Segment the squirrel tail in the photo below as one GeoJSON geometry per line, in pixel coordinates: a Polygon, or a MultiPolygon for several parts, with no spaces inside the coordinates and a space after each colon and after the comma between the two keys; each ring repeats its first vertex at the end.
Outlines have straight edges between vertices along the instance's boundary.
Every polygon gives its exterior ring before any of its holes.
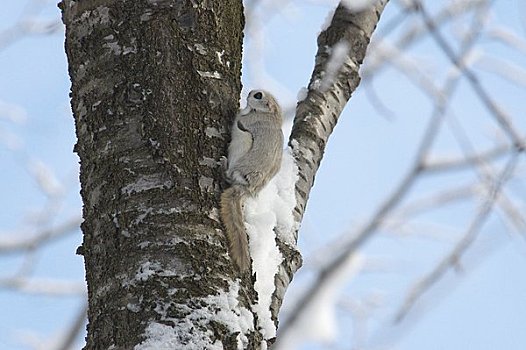
{"type": "Polygon", "coordinates": [[[242,206],[246,193],[243,189],[238,186],[232,186],[224,191],[221,196],[221,216],[226,229],[227,236],[229,241],[229,249],[231,257],[242,272],[247,270],[250,264],[250,260],[247,233],[246,232],[243,217],[242,206]]]}

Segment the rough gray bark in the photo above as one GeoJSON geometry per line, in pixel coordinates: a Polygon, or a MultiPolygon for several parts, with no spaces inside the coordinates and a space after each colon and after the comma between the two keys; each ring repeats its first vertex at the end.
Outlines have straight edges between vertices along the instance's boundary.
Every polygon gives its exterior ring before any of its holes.
{"type": "MultiPolygon", "coordinates": [[[[243,20],[243,8],[240,0],[206,1],[149,0],[141,1],[85,0],[81,1],[63,0],[60,4],[66,29],[66,49],[72,83],[71,100],[78,140],[75,149],[80,158],[84,222],[82,226],[85,241],[78,251],[84,255],[89,299],[87,349],[131,349],[145,339],[145,329],[153,323],[174,327],[174,348],[196,341],[222,343],[225,349],[237,348],[236,329],[219,318],[194,318],[188,333],[188,315],[215,313],[219,309],[217,296],[220,291],[228,291],[230,283],[237,277],[228,257],[217,209],[222,177],[219,161],[228,140],[228,127],[238,108],[243,20]]],[[[250,289],[240,291],[240,304],[247,304],[254,294],[250,289]]],[[[248,348],[259,343],[261,335],[255,330],[248,337],[248,348]]],[[[250,279],[242,285],[251,286],[250,279]]]]}

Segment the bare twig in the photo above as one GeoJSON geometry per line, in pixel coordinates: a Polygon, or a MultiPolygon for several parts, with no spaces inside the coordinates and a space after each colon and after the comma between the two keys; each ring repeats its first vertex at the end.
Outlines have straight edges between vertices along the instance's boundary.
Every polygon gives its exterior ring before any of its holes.
{"type": "MultiPolygon", "coordinates": [[[[477,10],[486,5],[487,0],[473,0],[471,1],[454,1],[450,2],[433,17],[433,21],[438,28],[470,11],[477,10]]],[[[362,79],[367,80],[378,73],[387,63],[391,64],[391,57],[384,55],[377,56],[376,48],[378,44],[384,41],[379,37],[371,43],[370,55],[362,71],[362,79]]],[[[424,24],[415,22],[392,46],[397,48],[401,52],[425,38],[428,34],[428,30],[424,24]]],[[[404,15],[409,14],[414,10],[414,6],[405,7],[404,3],[399,5],[404,6],[404,15]]],[[[396,28],[392,25],[387,32],[393,31],[396,28]]],[[[398,20],[395,23],[399,24],[403,22],[398,20]]]]}
{"type": "Polygon", "coordinates": [[[508,81],[513,83],[520,88],[524,88],[526,85],[526,70],[521,66],[517,65],[513,63],[509,60],[504,60],[500,58],[493,56],[488,55],[484,55],[480,61],[478,66],[487,71],[493,73],[502,78],[508,81]]]}
{"type": "Polygon", "coordinates": [[[394,318],[395,322],[400,322],[407,314],[416,302],[420,299],[421,295],[431,288],[449,269],[452,266],[458,265],[460,259],[463,254],[471,245],[475,240],[484,224],[491,213],[496,200],[502,188],[512,175],[517,164],[519,152],[514,152],[502,171],[494,182],[490,192],[472,220],[470,225],[465,234],[452,251],[428,274],[412,287],[411,291],[408,295],[394,318]]]}
{"type": "Polygon", "coordinates": [[[0,254],[16,253],[33,250],[57,239],[79,228],[82,221],[82,217],[76,216],[53,228],[45,229],[30,237],[25,237],[19,232],[10,236],[0,236],[0,254]]]}
{"type": "Polygon", "coordinates": [[[469,198],[476,193],[476,185],[470,184],[458,186],[446,190],[442,190],[437,193],[421,198],[415,200],[397,208],[393,215],[400,218],[403,220],[436,208],[443,207],[451,203],[469,198]]]}
{"type": "Polygon", "coordinates": [[[476,165],[480,161],[487,162],[496,160],[508,154],[511,150],[509,145],[500,145],[476,154],[468,154],[462,157],[450,158],[432,159],[426,160],[424,167],[427,172],[443,172],[448,171],[469,169],[476,165]]]}
{"type": "Polygon", "coordinates": [[[74,321],[68,328],[66,328],[62,336],[62,338],[58,345],[57,344],[56,350],[67,350],[72,349],[76,339],[78,338],[79,334],[83,331],[83,327],[86,322],[87,314],[87,302],[85,302],[80,310],[78,311],[74,321]]]}
{"type": "Polygon", "coordinates": [[[83,295],[86,291],[85,283],[51,279],[40,279],[32,278],[32,279],[17,276],[3,279],[0,279],[0,288],[12,289],[26,294],[49,295],[57,296],[72,295],[83,295]]]}
{"type": "MultiPolygon", "coordinates": [[[[389,59],[390,66],[403,74],[433,100],[442,98],[441,93],[431,78],[420,68],[417,60],[408,56],[408,54],[402,51],[396,46],[385,41],[377,38],[374,54],[377,57],[384,59],[389,59]]],[[[372,81],[374,76],[370,75],[365,75],[369,78],[364,78],[364,82],[372,81]]]]}
{"type": "Polygon", "coordinates": [[[525,150],[526,146],[520,134],[513,125],[510,117],[505,111],[501,109],[484,87],[483,87],[478,78],[471,69],[465,67],[455,54],[452,48],[438,30],[436,24],[426,11],[420,0],[415,2],[418,6],[417,7],[430,33],[450,61],[459,69],[463,70],[463,76],[467,78],[473,89],[481,101],[492,114],[495,120],[500,126],[506,134],[508,134],[514,145],[519,151],[525,150]]]}

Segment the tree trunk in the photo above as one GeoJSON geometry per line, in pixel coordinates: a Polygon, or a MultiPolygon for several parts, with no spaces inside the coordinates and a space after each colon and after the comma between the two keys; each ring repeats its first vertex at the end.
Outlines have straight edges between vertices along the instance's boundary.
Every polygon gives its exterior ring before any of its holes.
{"type": "Polygon", "coordinates": [[[133,1],[89,0],[80,1],[64,0],[60,3],[66,28],[66,47],[72,84],[71,100],[78,140],[75,150],[80,158],[84,222],[82,226],[84,240],[79,252],[84,255],[89,299],[87,349],[130,349],[139,344],[139,348],[173,349],[186,348],[206,349],[213,348],[237,349],[237,335],[242,332],[244,347],[253,348],[262,340],[246,307],[255,296],[248,276],[240,283],[229,259],[217,209],[222,176],[219,158],[225,154],[229,126],[238,108],[238,98],[241,89],[240,68],[244,20],[241,0],[211,1],[186,1],[164,0],[133,1]]]}

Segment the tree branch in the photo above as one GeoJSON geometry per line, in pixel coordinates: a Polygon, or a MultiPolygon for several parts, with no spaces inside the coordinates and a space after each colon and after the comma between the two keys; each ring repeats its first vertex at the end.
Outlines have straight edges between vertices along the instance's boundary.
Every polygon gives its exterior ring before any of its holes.
{"type": "Polygon", "coordinates": [[[397,323],[403,320],[403,319],[422,295],[434,285],[444,274],[450,267],[458,264],[461,257],[476,239],[482,227],[488,218],[504,184],[510,179],[517,165],[519,152],[514,152],[502,171],[495,180],[490,189],[488,194],[474,218],[472,220],[465,234],[452,251],[431,271],[427,275],[414,285],[411,291],[406,298],[402,306],[396,314],[395,319],[397,323]]]}
{"type": "Polygon", "coordinates": [[[53,241],[79,228],[82,221],[81,216],[76,216],[56,227],[43,230],[39,233],[31,237],[15,237],[15,234],[10,237],[3,237],[0,241],[0,254],[15,253],[22,251],[30,251],[42,245],[53,241]]]}
{"type": "MultiPolygon", "coordinates": [[[[299,170],[299,178],[296,184],[296,206],[294,214],[296,222],[300,223],[303,216],[308,198],[329,137],[332,132],[345,105],[360,82],[359,68],[363,61],[370,39],[388,0],[375,1],[374,7],[358,12],[352,12],[341,4],[337,7],[330,25],[318,35],[318,49],[315,59],[315,65],[308,88],[306,98],[298,102],[295,118],[289,144],[292,148],[299,170]]],[[[273,300],[273,308],[279,307],[283,299],[284,293],[294,273],[301,265],[301,257],[293,247],[293,258],[284,260],[276,277],[276,289],[273,300]]],[[[297,241],[297,231],[294,237],[297,241]]],[[[286,327],[280,331],[286,332],[286,327]]]]}
{"type": "Polygon", "coordinates": [[[441,34],[436,28],[436,24],[425,9],[421,1],[417,1],[416,3],[418,11],[419,11],[431,35],[447,57],[456,67],[463,70],[463,77],[464,75],[481,101],[492,114],[495,120],[512,141],[514,146],[518,151],[522,151],[526,150],[526,145],[516,128],[513,126],[511,118],[501,109],[486,90],[481,84],[477,76],[458,59],[453,50],[441,34]]]}

